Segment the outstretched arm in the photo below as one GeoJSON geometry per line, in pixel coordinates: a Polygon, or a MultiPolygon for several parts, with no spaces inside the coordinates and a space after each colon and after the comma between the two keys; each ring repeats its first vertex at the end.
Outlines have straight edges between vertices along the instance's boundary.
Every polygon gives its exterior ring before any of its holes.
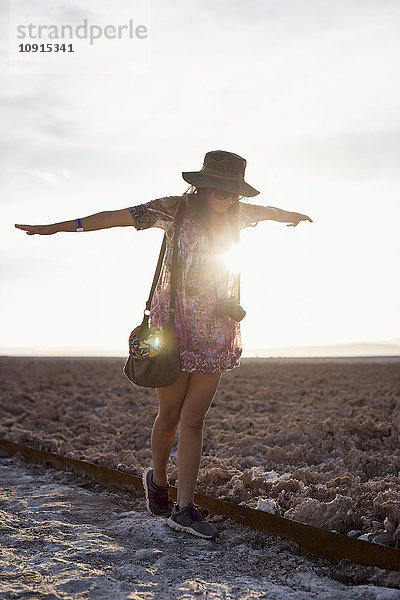
{"type": "MultiPolygon", "coordinates": [[[[83,231],[92,231],[120,226],[126,226],[134,224],[128,208],[114,211],[104,211],[82,218],[83,231]]],[[[59,232],[76,232],[76,219],[68,221],[45,225],[25,225],[15,224],[15,227],[26,231],[27,235],[32,235],[36,234],[45,235],[50,235],[59,232]]]]}
{"type": "Polygon", "coordinates": [[[261,207],[261,220],[273,220],[288,223],[288,226],[297,226],[300,221],[307,221],[312,222],[312,219],[308,216],[300,213],[287,211],[274,207],[261,207]]]}

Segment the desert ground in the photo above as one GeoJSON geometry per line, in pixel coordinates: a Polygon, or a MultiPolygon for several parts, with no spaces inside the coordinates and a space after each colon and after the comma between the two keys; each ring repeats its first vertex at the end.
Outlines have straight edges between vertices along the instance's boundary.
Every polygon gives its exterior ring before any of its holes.
{"type": "MultiPolygon", "coordinates": [[[[309,555],[287,540],[250,530],[220,515],[211,516],[222,535],[214,543],[170,530],[163,521],[146,514],[143,499],[126,490],[110,490],[73,474],[30,464],[20,456],[0,458],[4,539],[0,598],[168,598],[249,598],[400,599],[400,573],[343,562],[337,564],[309,555]],[[50,587],[45,592],[45,573],[50,587]]],[[[301,359],[243,359],[241,367],[223,375],[217,395],[206,417],[197,492],[262,509],[266,507],[279,515],[372,542],[400,548],[400,357],[301,359]]],[[[137,474],[151,464],[151,428],[158,410],[155,391],[135,389],[122,373],[124,358],[44,358],[0,357],[0,438],[137,474]]],[[[168,470],[170,484],[177,485],[176,456],[179,428],[168,470]]]]}

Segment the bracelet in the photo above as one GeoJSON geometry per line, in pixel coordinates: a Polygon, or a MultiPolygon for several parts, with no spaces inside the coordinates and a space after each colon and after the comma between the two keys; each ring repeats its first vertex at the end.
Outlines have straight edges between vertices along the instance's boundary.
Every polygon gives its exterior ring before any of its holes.
{"type": "Polygon", "coordinates": [[[76,219],[76,223],[77,229],[75,229],[79,232],[82,231],[82,232],[84,231],[83,227],[82,220],[83,219],[80,218],[76,219]]]}

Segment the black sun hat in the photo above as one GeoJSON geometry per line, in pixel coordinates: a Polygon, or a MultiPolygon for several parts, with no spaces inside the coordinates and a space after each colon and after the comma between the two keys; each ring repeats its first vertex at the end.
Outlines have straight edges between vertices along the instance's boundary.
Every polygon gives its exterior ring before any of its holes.
{"type": "Polygon", "coordinates": [[[207,152],[204,158],[203,168],[199,171],[189,172],[182,172],[182,176],[185,181],[197,187],[208,187],[222,190],[248,197],[258,195],[260,192],[245,182],[244,177],[247,161],[238,155],[230,152],[219,150],[207,152]]]}

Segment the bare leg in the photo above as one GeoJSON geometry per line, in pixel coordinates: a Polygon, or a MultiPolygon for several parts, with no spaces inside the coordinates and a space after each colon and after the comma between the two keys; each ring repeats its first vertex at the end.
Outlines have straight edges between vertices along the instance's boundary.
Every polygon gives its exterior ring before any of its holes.
{"type": "Polygon", "coordinates": [[[189,503],[193,502],[200,462],[202,448],[204,419],[211,405],[219,384],[221,374],[205,374],[191,373],[187,390],[180,413],[181,427],[178,445],[177,463],[178,469],[178,482],[177,503],[180,509],[186,507],[189,503]]]}
{"type": "Polygon", "coordinates": [[[172,385],[161,388],[157,388],[157,394],[159,402],[159,411],[154,423],[151,436],[151,440],[153,460],[153,479],[155,484],[166,488],[167,482],[167,464],[180,418],[179,413],[184,400],[189,380],[189,374],[183,371],[181,375],[172,385]]]}

